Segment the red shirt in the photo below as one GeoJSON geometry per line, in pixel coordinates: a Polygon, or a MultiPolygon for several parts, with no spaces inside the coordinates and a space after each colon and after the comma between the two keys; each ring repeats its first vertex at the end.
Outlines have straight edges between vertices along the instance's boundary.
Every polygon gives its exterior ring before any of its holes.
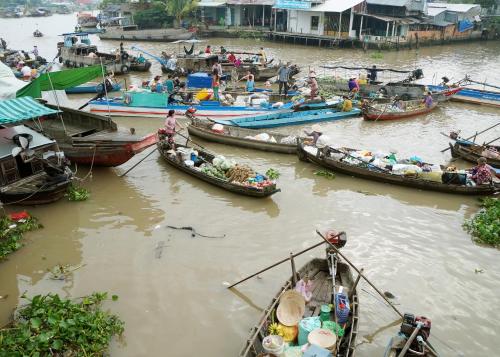
{"type": "Polygon", "coordinates": [[[211,49],[207,47],[205,50],[206,55],[207,54],[211,54],[211,49]]]}

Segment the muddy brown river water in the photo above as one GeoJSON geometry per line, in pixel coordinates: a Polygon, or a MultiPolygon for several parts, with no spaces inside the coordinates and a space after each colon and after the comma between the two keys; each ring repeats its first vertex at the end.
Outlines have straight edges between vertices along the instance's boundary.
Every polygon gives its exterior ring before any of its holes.
{"type": "MultiPolygon", "coordinates": [[[[91,178],[85,184],[91,191],[91,199],[81,203],[63,201],[29,210],[45,225],[44,229],[26,234],[24,247],[0,264],[0,294],[9,296],[0,302],[0,326],[7,322],[22,293],[33,294],[55,292],[72,298],[100,290],[119,295],[119,301],[105,304],[125,321],[126,329],[122,341],[112,341],[111,356],[236,356],[248,332],[290,272],[288,264],[239,285],[237,293],[226,290],[223,282],[233,282],[319,241],[314,230],[331,228],[348,231],[348,242],[344,251],[380,289],[394,294],[399,309],[432,318],[432,341],[443,356],[499,356],[500,278],[500,251],[474,244],[460,225],[477,210],[476,198],[413,190],[339,175],[333,181],[314,175],[315,165],[300,162],[295,156],[263,153],[195,140],[209,149],[252,165],[262,171],[272,167],[282,173],[278,183],[283,191],[267,199],[259,200],[233,195],[175,171],[154,154],[123,178],[117,177],[142,156],[116,169],[95,168],[91,178]],[[66,282],[51,280],[48,271],[58,263],[79,267],[66,282]],[[192,238],[189,232],[169,229],[166,225],[195,227],[198,232],[208,235],[227,235],[223,238],[192,238]]],[[[287,59],[307,69],[326,64],[361,65],[411,69],[422,68],[428,84],[444,75],[457,80],[468,74],[477,79],[500,85],[500,43],[471,43],[384,53],[381,58],[356,50],[334,50],[249,40],[216,38],[209,41],[213,46],[225,45],[229,49],[255,50],[262,45],[271,57],[287,59]]],[[[417,154],[429,162],[446,163],[450,158],[449,152],[440,153],[449,143],[440,133],[460,128],[466,136],[500,121],[498,109],[449,102],[427,116],[390,123],[364,122],[360,117],[321,125],[338,145],[385,150],[396,148],[400,156],[417,154]]],[[[71,30],[76,21],[74,15],[56,15],[48,18],[0,19],[0,35],[14,48],[28,48],[37,43],[43,56],[51,59],[56,52],[57,35],[71,30]],[[36,23],[45,36],[39,40],[31,37],[36,23]]],[[[382,355],[388,338],[397,331],[397,317],[364,282],[360,287],[361,314],[357,353],[361,357],[382,355]]],[[[153,131],[163,123],[160,119],[116,118],[120,125],[135,127],[140,134],[153,131]]],[[[158,53],[163,49],[176,50],[176,46],[157,43],[141,43],[142,48],[158,53]]],[[[103,50],[116,48],[119,42],[101,41],[93,35],[92,40],[103,50]]],[[[160,67],[155,64],[151,73],[127,77],[128,83],[151,77],[160,67]]],[[[318,249],[299,259],[298,265],[324,252],[318,249]]],[[[491,130],[482,139],[487,140],[500,136],[500,130],[491,130]]],[[[305,127],[290,127],[279,131],[300,133],[305,127]]],[[[85,176],[89,168],[78,167],[78,176],[85,176]]],[[[85,97],[70,98],[73,105],[83,102],[85,97]]]]}

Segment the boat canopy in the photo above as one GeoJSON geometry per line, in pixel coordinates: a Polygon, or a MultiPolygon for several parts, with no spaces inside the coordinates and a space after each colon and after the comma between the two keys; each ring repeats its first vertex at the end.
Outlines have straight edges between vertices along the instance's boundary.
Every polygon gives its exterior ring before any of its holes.
{"type": "Polygon", "coordinates": [[[31,97],[23,97],[1,101],[0,102],[0,125],[6,125],[30,119],[57,113],[60,111],[46,107],[35,100],[31,97]]]}
{"type": "Polygon", "coordinates": [[[16,143],[14,142],[13,137],[19,134],[28,134],[32,136],[29,146],[32,149],[44,146],[51,145],[55,143],[55,141],[50,139],[45,136],[26,126],[22,125],[0,129],[0,159],[12,156],[12,150],[18,147],[16,143]]]}
{"type": "Polygon", "coordinates": [[[17,97],[29,96],[35,98],[41,98],[41,91],[62,90],[80,85],[88,82],[98,77],[103,75],[103,68],[99,65],[94,66],[84,67],[60,71],[45,73],[41,75],[26,86],[17,91],[17,97]]]}

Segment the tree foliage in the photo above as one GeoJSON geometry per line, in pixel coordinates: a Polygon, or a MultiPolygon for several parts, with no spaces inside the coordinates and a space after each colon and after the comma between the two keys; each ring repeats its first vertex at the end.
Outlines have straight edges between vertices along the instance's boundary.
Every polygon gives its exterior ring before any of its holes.
{"type": "Polygon", "coordinates": [[[198,0],[167,0],[165,1],[161,1],[169,15],[175,17],[176,21],[181,21],[185,17],[194,12],[197,8],[198,4],[198,0]]]}
{"type": "Polygon", "coordinates": [[[153,7],[149,9],[138,11],[134,14],[134,21],[137,26],[142,29],[153,28],[161,28],[168,27],[172,25],[172,17],[167,14],[163,5],[156,2],[153,7]]]}

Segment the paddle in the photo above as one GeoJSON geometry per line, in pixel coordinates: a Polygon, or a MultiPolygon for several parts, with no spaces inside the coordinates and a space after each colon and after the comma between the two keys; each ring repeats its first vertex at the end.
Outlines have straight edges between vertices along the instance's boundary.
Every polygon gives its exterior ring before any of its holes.
{"type": "MultiPolygon", "coordinates": [[[[320,243],[315,244],[299,252],[294,254],[290,254],[290,256],[279,261],[245,278],[229,286],[228,289],[232,288],[235,286],[252,278],[283,263],[288,261],[319,246],[324,244],[324,242],[320,242],[320,243]]],[[[345,232],[341,232],[332,238],[338,237],[345,232]]]]}
{"type": "Polygon", "coordinates": [[[122,174],[118,176],[120,177],[122,177],[124,176],[136,167],[157,150],[157,147],[154,148],[154,149],[138,162],[135,164],[129,169],[122,174]]]}
{"type": "Polygon", "coordinates": [[[316,231],[316,232],[329,246],[347,262],[361,277],[363,277],[366,282],[385,300],[394,310],[401,318],[403,318],[403,314],[394,306],[378,288],[367,278],[366,277],[361,270],[360,270],[347,258],[327,239],[317,230],[316,231]]]}
{"type": "MultiPolygon", "coordinates": [[[[498,122],[498,123],[482,131],[478,132],[471,136],[465,139],[461,139],[464,140],[469,140],[474,137],[487,131],[490,130],[495,127],[499,125],[500,125],[500,122],[498,122]]],[[[450,149],[450,147],[446,147],[448,148],[441,150],[441,152],[444,152],[450,149]]]]}

